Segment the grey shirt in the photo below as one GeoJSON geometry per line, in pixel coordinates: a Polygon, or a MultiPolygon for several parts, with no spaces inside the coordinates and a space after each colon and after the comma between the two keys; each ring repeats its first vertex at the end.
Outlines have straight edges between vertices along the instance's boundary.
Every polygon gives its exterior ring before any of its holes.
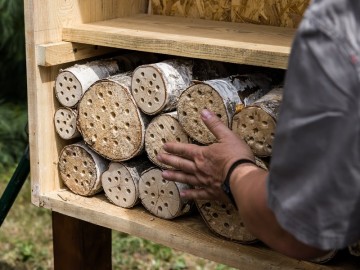
{"type": "Polygon", "coordinates": [[[307,11],[297,33],[293,45],[286,77],[283,103],[280,111],[272,160],[268,182],[268,203],[282,227],[292,234],[299,240],[309,245],[328,250],[341,248],[360,240],[360,0],[315,0],[307,11]]]}

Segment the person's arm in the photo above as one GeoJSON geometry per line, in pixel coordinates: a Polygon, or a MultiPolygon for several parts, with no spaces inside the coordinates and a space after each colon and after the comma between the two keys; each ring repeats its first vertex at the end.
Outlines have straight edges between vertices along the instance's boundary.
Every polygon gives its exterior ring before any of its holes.
{"type": "MultiPolygon", "coordinates": [[[[174,167],[180,171],[167,170],[163,172],[163,177],[168,180],[181,182],[203,188],[197,189],[190,189],[183,192],[181,196],[191,199],[209,199],[226,200],[226,196],[220,187],[232,163],[237,160],[242,158],[254,160],[254,156],[246,143],[233,133],[211,112],[206,110],[202,112],[202,119],[211,132],[216,136],[218,142],[208,146],[199,146],[190,144],[172,143],[165,144],[164,149],[168,154],[164,153],[158,156],[159,161],[174,167]]],[[[299,259],[309,259],[324,255],[325,252],[304,244],[297,240],[290,234],[281,228],[272,212],[267,206],[267,195],[266,186],[267,172],[252,164],[244,163],[235,168],[230,178],[230,186],[240,213],[248,230],[272,248],[286,255],[299,259]]]]}
{"type": "Polygon", "coordinates": [[[272,211],[268,208],[267,201],[267,183],[268,172],[254,165],[246,163],[238,166],[233,172],[230,179],[230,186],[240,213],[245,225],[251,233],[255,235],[273,249],[285,255],[299,259],[312,259],[326,254],[326,252],[307,245],[299,241],[281,227],[277,221],[272,211]]]}

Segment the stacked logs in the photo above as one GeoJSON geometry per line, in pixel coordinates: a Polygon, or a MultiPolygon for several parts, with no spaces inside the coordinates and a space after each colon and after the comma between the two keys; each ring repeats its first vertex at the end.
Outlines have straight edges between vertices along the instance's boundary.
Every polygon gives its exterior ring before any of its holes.
{"type": "MultiPolygon", "coordinates": [[[[216,142],[215,138],[201,121],[200,112],[205,108],[214,111],[224,123],[248,143],[257,157],[257,165],[267,170],[268,164],[259,158],[270,158],[278,111],[282,96],[282,87],[274,87],[269,76],[254,74],[231,75],[233,70],[221,63],[186,59],[178,59],[152,63],[155,57],[147,58],[146,63],[135,63],[126,56],[121,56],[122,67],[119,60],[115,61],[118,66],[115,74],[108,72],[107,76],[99,78],[89,86],[84,85],[82,75],[70,77],[61,71],[57,81],[62,82],[62,87],[68,87],[64,82],[66,75],[68,82],[80,82],[65,90],[70,91],[81,86],[82,92],[74,97],[81,96],[79,100],[67,105],[62,103],[63,98],[58,96],[61,104],[54,117],[55,128],[61,139],[79,141],[66,146],[61,152],[58,165],[60,176],[64,183],[72,192],[84,196],[91,196],[103,190],[111,203],[124,208],[131,208],[141,203],[151,214],[164,219],[172,219],[191,212],[196,208],[211,231],[222,237],[242,243],[252,243],[257,239],[245,228],[239,213],[232,204],[213,201],[199,200],[194,202],[183,199],[180,194],[184,189],[195,188],[184,184],[167,181],[161,177],[162,169],[173,169],[158,161],[155,157],[163,151],[163,145],[167,142],[196,143],[206,145],[216,142]]],[[[56,93],[61,93],[65,88],[57,88],[58,82],[55,86],[56,93]]],[[[88,65],[95,70],[98,62],[88,65]]],[[[71,72],[79,65],[65,70],[71,72]]],[[[105,60],[109,63],[114,60],[105,60]]],[[[85,70],[90,67],[81,67],[85,70]]]]}

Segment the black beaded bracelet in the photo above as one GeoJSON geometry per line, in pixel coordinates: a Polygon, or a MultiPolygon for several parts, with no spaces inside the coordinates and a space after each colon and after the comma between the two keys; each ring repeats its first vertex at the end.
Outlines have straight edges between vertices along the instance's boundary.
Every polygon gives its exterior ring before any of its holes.
{"type": "Polygon", "coordinates": [[[231,191],[230,186],[230,179],[231,175],[235,168],[241,164],[248,163],[250,163],[256,165],[255,162],[249,159],[239,159],[232,164],[229,169],[225,179],[221,186],[222,189],[226,194],[237,210],[237,206],[234,198],[231,191]]]}

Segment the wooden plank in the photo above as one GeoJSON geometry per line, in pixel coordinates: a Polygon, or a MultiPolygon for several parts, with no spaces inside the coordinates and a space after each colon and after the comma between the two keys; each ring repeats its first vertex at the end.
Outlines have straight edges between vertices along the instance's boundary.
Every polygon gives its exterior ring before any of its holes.
{"type": "Polygon", "coordinates": [[[77,219],[54,212],[52,212],[53,241],[54,267],[55,270],[72,269],[86,270],[87,269],[93,269],[112,270],[111,240],[111,230],[107,228],[96,225],[77,219]]]}
{"type": "Polygon", "coordinates": [[[286,28],[235,23],[210,21],[163,16],[149,15],[137,15],[135,16],[85,24],[77,24],[63,28],[63,41],[79,42],[103,46],[136,50],[205,59],[236,63],[286,69],[295,30],[286,28]]]}
{"type": "Polygon", "coordinates": [[[105,47],[101,47],[96,45],[91,45],[78,43],[64,42],[57,42],[53,43],[37,45],[37,64],[41,66],[46,66],[46,67],[58,65],[86,59],[111,53],[116,51],[117,49],[105,47]]]}
{"type": "Polygon", "coordinates": [[[61,190],[49,193],[41,197],[41,205],[54,211],[84,220],[105,227],[120,231],[156,242],[194,255],[241,269],[246,269],[250,270],[261,269],[283,270],[292,269],[315,270],[353,270],[358,269],[359,260],[346,257],[345,260],[338,260],[329,266],[323,265],[319,265],[308,262],[291,259],[269,249],[260,244],[252,246],[243,245],[228,241],[218,237],[211,233],[198,214],[178,218],[174,220],[164,220],[153,216],[146,211],[142,206],[138,206],[132,209],[126,209],[110,204],[103,194],[88,198],[76,195],[66,190],[61,190]]]}
{"type": "Polygon", "coordinates": [[[60,188],[62,185],[57,172],[57,162],[59,153],[64,143],[56,136],[52,119],[56,109],[57,104],[55,100],[53,88],[55,79],[61,66],[56,66],[48,68],[38,66],[36,54],[36,45],[61,42],[62,30],[63,26],[75,23],[81,23],[116,18],[146,12],[148,5],[148,0],[80,0],[29,0],[24,2],[26,46],[28,101],[29,129],[29,137],[31,168],[32,202],[36,205],[39,205],[39,195],[45,192],[60,188]]]}

